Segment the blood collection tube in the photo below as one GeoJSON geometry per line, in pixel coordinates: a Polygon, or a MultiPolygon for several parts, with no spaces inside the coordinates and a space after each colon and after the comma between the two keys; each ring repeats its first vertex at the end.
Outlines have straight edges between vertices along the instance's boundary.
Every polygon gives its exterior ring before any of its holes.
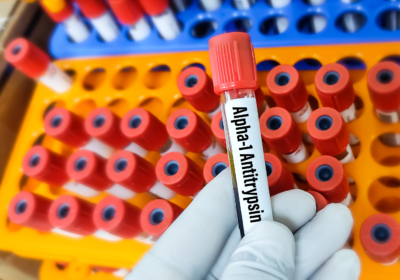
{"type": "Polygon", "coordinates": [[[350,206],[353,202],[350,192],[348,178],[343,170],[343,166],[338,160],[331,156],[320,156],[312,161],[308,166],[306,172],[306,177],[311,189],[312,190],[318,192],[324,196],[329,203],[340,203],[346,206],[350,206]]]}
{"type": "Polygon", "coordinates": [[[150,16],[152,21],[157,29],[161,37],[166,40],[172,40],[176,38],[181,32],[181,28],[179,23],[176,17],[172,11],[169,7],[169,0],[139,0],[145,12],[150,16]]]}
{"type": "Polygon", "coordinates": [[[323,107],[312,112],[307,122],[307,128],[311,139],[316,149],[323,155],[329,155],[334,157],[339,160],[342,164],[354,161],[354,156],[349,144],[350,136],[343,119],[339,112],[332,108],[327,107],[323,107]]]}
{"type": "Polygon", "coordinates": [[[51,136],[55,139],[73,148],[85,149],[93,151],[106,158],[107,158],[113,153],[113,149],[95,138],[89,136],[85,130],[84,123],[84,119],[64,108],[54,108],[45,115],[44,122],[44,128],[47,134],[51,136]]]}
{"type": "Polygon", "coordinates": [[[314,191],[306,191],[313,196],[316,203],[317,212],[321,211],[324,208],[328,205],[328,202],[323,195],[318,192],[314,191]]]}
{"type": "Polygon", "coordinates": [[[161,157],[156,166],[156,173],[158,180],[166,186],[174,191],[180,195],[185,196],[194,196],[204,187],[204,182],[203,173],[201,169],[196,163],[186,156],[176,152],[172,152],[165,155],[161,157]]]}
{"type": "Polygon", "coordinates": [[[116,184],[114,192],[110,191],[107,191],[115,195],[118,190],[122,188],[131,193],[130,197],[133,197],[137,193],[149,192],[162,198],[167,199],[173,198],[176,194],[174,191],[167,187],[157,180],[154,166],[149,162],[143,158],[129,151],[121,150],[113,154],[107,162],[106,169],[106,173],[109,179],[116,184]]]}
{"type": "Polygon", "coordinates": [[[306,122],[312,110],[308,101],[308,94],[305,85],[298,72],[293,66],[287,65],[280,65],[273,68],[267,76],[267,86],[272,96],[278,107],[281,107],[287,110],[297,123],[301,123],[306,122]]]}
{"type": "Polygon", "coordinates": [[[264,156],[256,100],[254,91],[258,88],[256,67],[253,48],[248,33],[235,32],[218,35],[209,40],[209,54],[215,93],[221,96],[221,103],[224,126],[227,132],[227,149],[232,171],[236,178],[232,178],[233,188],[235,198],[239,229],[242,237],[258,222],[262,220],[272,220],[272,214],[264,156]],[[246,193],[253,190],[257,193],[255,197],[259,206],[259,211],[248,210],[255,205],[246,193]]]}
{"type": "Polygon", "coordinates": [[[103,41],[110,42],[116,39],[120,31],[118,26],[112,15],[108,10],[107,6],[103,0],[74,0],[77,4],[84,15],[90,22],[94,27],[103,41]]]}
{"type": "Polygon", "coordinates": [[[268,153],[264,153],[265,167],[267,172],[269,189],[270,195],[273,196],[279,193],[293,189],[298,187],[295,184],[293,176],[291,172],[285,168],[279,158],[272,154],[268,153]]]}
{"type": "Polygon", "coordinates": [[[204,10],[209,12],[214,11],[220,8],[222,4],[223,1],[221,0],[200,0],[200,3],[202,7],[204,10]]]}
{"type": "Polygon", "coordinates": [[[96,108],[86,117],[84,125],[85,127],[85,131],[91,136],[99,140],[110,147],[117,150],[123,149],[128,150],[139,155],[139,156],[144,157],[148,154],[148,151],[144,149],[136,143],[132,142],[122,133],[121,128],[121,118],[112,112],[110,109],[102,107],[103,108],[96,108]]]}
{"type": "Polygon", "coordinates": [[[268,0],[269,3],[271,7],[276,8],[281,8],[286,6],[291,3],[291,0],[268,0]]]}
{"type": "Polygon", "coordinates": [[[396,219],[386,214],[379,213],[371,216],[366,219],[361,226],[360,233],[360,240],[366,254],[374,261],[386,265],[390,265],[398,262],[400,255],[400,224],[396,219]]]}
{"type": "Polygon", "coordinates": [[[258,0],[232,0],[233,4],[234,5],[236,9],[243,10],[247,10],[251,8],[255,3],[258,0]]]}
{"type": "Polygon", "coordinates": [[[19,70],[29,77],[37,80],[57,93],[63,93],[69,90],[73,86],[73,81],[66,73],[51,62],[49,56],[31,42],[23,38],[17,38],[8,45],[5,51],[5,56],[6,60],[19,70]]]}
{"type": "Polygon", "coordinates": [[[150,202],[144,207],[141,213],[140,218],[140,223],[142,228],[144,232],[151,236],[156,240],[162,235],[183,211],[184,209],[171,202],[162,199],[158,199],[150,202]]]}
{"type": "Polygon", "coordinates": [[[211,127],[213,133],[216,138],[225,149],[226,147],[226,140],[225,136],[224,125],[222,116],[222,112],[220,111],[214,116],[212,120],[211,127]]]}
{"type": "Polygon", "coordinates": [[[309,155],[302,141],[302,134],[297,124],[289,113],[289,112],[282,108],[278,107],[274,107],[264,112],[260,118],[260,125],[262,138],[268,145],[272,149],[281,154],[286,161],[290,163],[298,163],[307,159],[309,155]]]}
{"type": "Polygon", "coordinates": [[[182,71],[178,78],[177,83],[178,88],[184,98],[197,110],[201,112],[207,112],[211,120],[220,110],[219,98],[214,92],[211,78],[203,70],[198,67],[193,66],[185,69],[186,70],[182,71]]]}
{"type": "Polygon", "coordinates": [[[205,165],[203,169],[203,172],[204,178],[207,184],[211,181],[221,172],[228,167],[229,167],[229,162],[228,155],[225,153],[221,153],[213,156],[207,160],[205,165]]]}
{"type": "Polygon", "coordinates": [[[151,27],[144,16],[144,12],[138,1],[139,0],[107,0],[110,6],[114,13],[121,23],[129,27],[128,31],[130,35],[134,41],[140,41],[146,38],[150,35],[151,31],[151,27]]]}

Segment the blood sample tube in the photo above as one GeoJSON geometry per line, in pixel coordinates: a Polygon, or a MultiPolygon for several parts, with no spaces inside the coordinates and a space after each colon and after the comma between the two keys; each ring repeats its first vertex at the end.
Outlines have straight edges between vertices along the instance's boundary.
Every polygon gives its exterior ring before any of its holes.
{"type": "Polygon", "coordinates": [[[297,187],[294,182],[293,176],[291,172],[285,168],[279,158],[272,154],[268,153],[264,153],[265,167],[267,172],[269,189],[270,195],[273,196],[279,193],[293,189],[297,187]]]}
{"type": "Polygon", "coordinates": [[[317,212],[321,211],[324,208],[328,205],[328,202],[323,195],[322,196],[319,192],[313,191],[306,191],[314,197],[316,204],[317,212]]]}
{"type": "MultiPolygon", "coordinates": [[[[119,188],[123,188],[127,191],[131,191],[131,198],[137,193],[149,192],[162,198],[167,199],[171,199],[176,195],[174,191],[167,187],[157,180],[155,170],[152,164],[143,158],[129,151],[121,150],[113,154],[107,162],[106,171],[108,178],[119,186],[116,191],[119,191],[119,188]]],[[[107,191],[109,192],[115,195],[115,192],[107,191]]]]}
{"type": "Polygon", "coordinates": [[[113,149],[95,138],[89,136],[85,130],[84,123],[84,119],[64,108],[55,108],[49,111],[44,119],[44,128],[47,134],[51,136],[55,139],[73,148],[85,149],[93,151],[106,158],[107,158],[113,153],[113,149]]]}
{"type": "Polygon", "coordinates": [[[204,178],[207,184],[211,181],[221,172],[226,168],[229,167],[229,161],[228,157],[226,153],[221,153],[213,156],[207,160],[205,165],[203,169],[203,172],[204,178]]]}
{"type": "Polygon", "coordinates": [[[110,6],[114,13],[121,23],[129,27],[128,31],[130,35],[134,41],[140,41],[146,38],[150,35],[151,31],[151,27],[144,16],[144,12],[138,1],[139,0],[107,0],[110,6]]]}
{"type": "Polygon", "coordinates": [[[222,112],[220,111],[214,116],[212,120],[211,127],[213,133],[216,138],[225,149],[226,147],[226,140],[225,136],[224,125],[222,117],[222,112]]]}
{"type": "Polygon", "coordinates": [[[308,182],[310,186],[311,190],[316,191],[323,195],[329,203],[341,203],[346,206],[350,206],[353,202],[350,192],[349,185],[348,177],[346,176],[342,165],[338,160],[331,156],[320,156],[312,161],[307,167],[306,176],[308,182]]]}
{"type": "Polygon", "coordinates": [[[312,110],[308,101],[308,94],[304,84],[297,70],[293,66],[287,65],[280,65],[273,68],[267,76],[267,86],[272,96],[278,107],[281,107],[287,110],[297,123],[301,123],[306,122],[312,110]]]}
{"type": "Polygon", "coordinates": [[[156,166],[156,173],[158,180],[166,186],[182,196],[194,196],[204,187],[204,182],[203,173],[201,169],[196,163],[186,156],[176,152],[172,152],[165,155],[161,157],[156,166]]]}
{"type": "Polygon", "coordinates": [[[152,21],[157,29],[161,37],[166,40],[172,40],[176,38],[181,32],[181,28],[179,23],[176,17],[172,11],[169,7],[169,0],[139,0],[145,12],[150,16],[152,21]]]}
{"type": "Polygon", "coordinates": [[[220,110],[219,98],[214,92],[211,78],[204,71],[198,67],[193,66],[185,69],[179,76],[177,82],[178,88],[184,98],[197,110],[201,112],[207,112],[211,120],[220,110]]]}
{"type": "Polygon", "coordinates": [[[6,60],[19,70],[31,78],[36,79],[57,93],[63,93],[67,91],[72,87],[73,83],[72,79],[58,67],[50,61],[49,56],[31,42],[23,38],[19,38],[12,41],[7,47],[5,51],[5,56],[6,60]]]}
{"type": "Polygon", "coordinates": [[[80,9],[84,15],[89,20],[96,30],[103,41],[110,42],[116,39],[120,31],[118,26],[112,15],[108,10],[107,6],[103,0],[74,0],[78,5],[80,9]]]}
{"type": "Polygon", "coordinates": [[[194,112],[188,109],[178,109],[169,116],[166,126],[169,135],[187,151],[195,153],[202,153],[204,159],[206,160],[212,156],[219,153],[223,153],[224,149],[216,139],[214,138],[211,130],[207,123],[194,112]]]}
{"type": "Polygon", "coordinates": [[[268,145],[272,149],[281,154],[286,161],[290,163],[298,163],[307,159],[309,155],[302,141],[302,134],[297,124],[289,113],[289,112],[282,108],[274,107],[264,112],[260,119],[261,134],[263,139],[268,145]]]}
{"type": "Polygon", "coordinates": [[[214,11],[220,8],[222,3],[222,0],[200,0],[200,3],[202,7],[204,10],[209,12],[214,11]]]}
{"type": "Polygon", "coordinates": [[[65,27],[65,31],[73,42],[80,43],[84,41],[88,38],[90,34],[90,30],[85,24],[81,18],[75,13],[71,2],[64,0],[40,0],[39,2],[48,15],[52,18],[52,20],[58,23],[62,23],[65,27]]]}
{"type": "Polygon", "coordinates": [[[291,3],[291,0],[268,0],[269,3],[271,7],[276,8],[281,8],[286,6],[291,3]]]}
{"type": "Polygon", "coordinates": [[[349,144],[350,135],[345,125],[344,121],[339,112],[334,109],[327,107],[323,107],[312,112],[307,122],[307,128],[311,139],[316,149],[323,155],[329,155],[334,157],[339,160],[342,164],[354,161],[354,156],[349,144]]]}
{"type": "Polygon", "coordinates": [[[366,254],[374,261],[382,264],[389,265],[393,264],[399,261],[400,253],[400,225],[398,221],[389,215],[380,213],[371,216],[366,219],[361,226],[360,233],[360,240],[366,254]]]}
{"type": "Polygon", "coordinates": [[[142,228],[144,232],[153,237],[154,240],[156,240],[161,236],[183,211],[184,209],[171,202],[162,199],[158,199],[150,202],[144,207],[141,213],[140,218],[140,223],[142,228]]]}
{"type": "Polygon", "coordinates": [[[122,133],[121,128],[121,119],[109,109],[104,107],[102,108],[96,108],[86,117],[84,125],[85,127],[85,131],[91,136],[99,140],[110,147],[117,150],[123,149],[128,150],[139,155],[139,156],[144,157],[148,154],[148,151],[144,149],[136,143],[132,142],[122,133]]]}
{"type": "Polygon", "coordinates": [[[234,5],[236,9],[243,10],[247,10],[251,8],[255,3],[258,0],[232,0],[233,4],[234,5]]]}

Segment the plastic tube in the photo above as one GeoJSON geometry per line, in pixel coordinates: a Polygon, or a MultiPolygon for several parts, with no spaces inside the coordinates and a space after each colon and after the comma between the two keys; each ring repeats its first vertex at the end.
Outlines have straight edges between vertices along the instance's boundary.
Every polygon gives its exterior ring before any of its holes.
{"type": "Polygon", "coordinates": [[[258,0],[232,0],[233,4],[236,9],[243,10],[247,10],[251,8],[255,3],[258,0]]]}
{"type": "Polygon", "coordinates": [[[291,0],[268,0],[269,3],[271,7],[276,8],[281,8],[286,6],[290,4],[291,2],[291,0]]]}
{"type": "Polygon", "coordinates": [[[213,180],[216,176],[226,168],[229,167],[229,161],[228,157],[226,153],[221,153],[213,156],[207,160],[205,165],[203,169],[203,172],[204,178],[207,184],[213,180]]]}
{"type": "Polygon", "coordinates": [[[225,136],[224,125],[222,116],[222,112],[220,111],[214,116],[212,120],[211,127],[213,133],[216,138],[221,144],[225,149],[226,147],[226,140],[225,136]]]}
{"type": "Polygon", "coordinates": [[[220,8],[222,3],[222,0],[200,0],[200,3],[202,7],[204,10],[209,12],[214,11],[220,8]]]}
{"type": "Polygon", "coordinates": [[[270,195],[273,196],[279,193],[293,189],[297,187],[294,182],[293,176],[291,172],[285,168],[279,158],[272,154],[268,153],[264,153],[265,167],[267,172],[269,188],[270,195]]]}

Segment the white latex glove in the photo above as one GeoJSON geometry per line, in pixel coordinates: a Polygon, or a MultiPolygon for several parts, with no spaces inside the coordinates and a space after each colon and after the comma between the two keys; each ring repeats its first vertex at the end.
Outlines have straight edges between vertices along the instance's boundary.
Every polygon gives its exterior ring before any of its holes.
{"type": "Polygon", "coordinates": [[[237,224],[230,170],[226,169],[222,172],[199,193],[195,199],[137,265],[126,280],[154,280],[169,279],[173,280],[194,279],[221,279],[226,280],[263,279],[328,280],[332,279],[349,280],[357,280],[360,272],[360,261],[353,250],[339,250],[346,242],[352,229],[353,219],[348,208],[340,204],[331,204],[316,214],[316,205],[313,197],[304,191],[294,190],[281,193],[271,198],[274,222],[267,221],[259,222],[241,241],[237,224]]]}

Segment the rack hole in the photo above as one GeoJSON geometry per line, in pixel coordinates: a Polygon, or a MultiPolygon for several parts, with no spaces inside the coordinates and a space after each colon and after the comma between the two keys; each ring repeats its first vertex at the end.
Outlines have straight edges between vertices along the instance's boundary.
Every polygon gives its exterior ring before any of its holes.
{"type": "Polygon", "coordinates": [[[391,55],[389,56],[388,56],[382,59],[381,61],[391,61],[395,63],[400,65],[400,56],[398,55],[391,55]]]}
{"type": "Polygon", "coordinates": [[[297,28],[300,33],[307,34],[314,34],[319,33],[325,29],[327,22],[327,20],[325,16],[321,14],[310,14],[312,15],[307,15],[300,19],[297,25],[297,28]]]}
{"type": "Polygon", "coordinates": [[[276,66],[280,65],[279,62],[278,62],[274,60],[265,60],[257,64],[257,71],[270,71],[276,66]]]}
{"type": "Polygon", "coordinates": [[[171,74],[171,70],[169,66],[165,65],[159,65],[154,67],[145,75],[144,82],[147,88],[152,89],[157,89],[162,87],[169,81],[171,74]]]}
{"type": "Polygon", "coordinates": [[[115,89],[120,90],[124,90],[130,87],[135,81],[137,77],[137,69],[131,66],[128,66],[121,69],[115,74],[113,79],[112,81],[112,85],[115,89]]]}
{"type": "Polygon", "coordinates": [[[374,208],[378,211],[384,213],[395,213],[400,211],[400,179],[396,177],[388,176],[383,176],[374,181],[370,186],[368,190],[368,197],[369,201],[374,208]]]}
{"type": "Polygon", "coordinates": [[[248,32],[252,26],[252,22],[249,18],[243,17],[237,17],[239,18],[235,18],[227,22],[225,26],[225,32],[248,32]]]}
{"type": "Polygon", "coordinates": [[[159,98],[155,97],[151,97],[143,100],[143,101],[137,106],[144,109],[150,112],[158,118],[161,119],[163,116],[163,103],[159,98]]]}
{"type": "Polygon", "coordinates": [[[337,28],[343,32],[350,33],[354,33],[358,31],[365,26],[367,20],[365,15],[363,13],[359,12],[350,11],[344,13],[338,17],[335,24],[337,28]]]}
{"type": "Polygon", "coordinates": [[[384,166],[395,166],[400,165],[400,134],[392,132],[394,133],[385,133],[380,135],[372,141],[371,150],[371,154],[375,161],[384,166]]]}
{"type": "Polygon", "coordinates": [[[120,98],[119,99],[115,99],[108,103],[107,106],[108,108],[119,116],[121,117],[127,112],[128,112],[131,107],[129,103],[126,99],[120,98]]]}
{"type": "Polygon", "coordinates": [[[317,70],[322,67],[322,64],[317,59],[311,58],[307,58],[299,61],[294,64],[294,68],[299,71],[308,70],[317,70]]]}
{"type": "Polygon", "coordinates": [[[183,71],[188,68],[193,67],[197,67],[203,70],[204,72],[206,69],[206,68],[203,64],[199,63],[193,63],[183,68],[182,71],[183,71]]]}
{"type": "Polygon", "coordinates": [[[94,69],[87,74],[83,81],[83,87],[84,89],[89,91],[93,91],[100,87],[102,85],[106,78],[106,72],[104,68],[97,68],[95,69],[94,69]]]}
{"type": "Polygon", "coordinates": [[[387,31],[396,31],[400,29],[400,11],[395,9],[388,9],[390,10],[383,11],[377,18],[377,23],[380,28],[387,31]]]}
{"type": "Polygon", "coordinates": [[[355,57],[347,57],[342,59],[341,59],[337,62],[345,67],[349,70],[364,70],[366,69],[366,65],[364,61],[362,59],[355,57]]]}
{"type": "Polygon", "coordinates": [[[274,17],[271,17],[264,19],[261,23],[259,28],[260,32],[264,35],[271,36],[280,34],[285,32],[289,26],[289,22],[287,18],[282,16],[278,16],[274,17]]]}
{"type": "Polygon", "coordinates": [[[207,37],[213,34],[217,28],[217,23],[215,20],[207,19],[206,20],[202,20],[196,23],[192,28],[191,32],[191,36],[195,38],[199,38],[199,39],[207,37]]]}
{"type": "Polygon", "coordinates": [[[313,111],[314,111],[319,108],[319,104],[318,101],[314,96],[310,95],[308,97],[308,101],[312,110],[313,111]]]}

